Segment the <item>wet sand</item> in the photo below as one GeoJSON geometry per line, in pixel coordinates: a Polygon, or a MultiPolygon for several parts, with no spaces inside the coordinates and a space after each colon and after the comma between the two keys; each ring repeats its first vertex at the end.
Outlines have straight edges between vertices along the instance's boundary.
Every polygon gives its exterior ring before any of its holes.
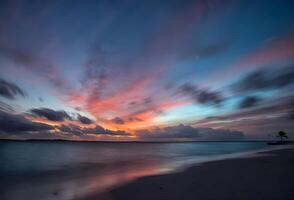
{"type": "Polygon", "coordinates": [[[220,199],[230,200],[294,200],[294,148],[279,150],[256,154],[261,156],[242,158],[238,158],[208,162],[201,165],[192,167],[182,172],[144,177],[112,190],[103,194],[99,194],[85,198],[87,199],[108,200],[185,200],[193,199],[206,200],[222,200],[220,199]]]}

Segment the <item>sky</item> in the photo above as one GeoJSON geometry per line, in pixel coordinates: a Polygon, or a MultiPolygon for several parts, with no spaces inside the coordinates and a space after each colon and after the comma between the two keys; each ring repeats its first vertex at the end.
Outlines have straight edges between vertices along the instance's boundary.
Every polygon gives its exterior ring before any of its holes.
{"type": "Polygon", "coordinates": [[[273,139],[278,131],[283,130],[288,132],[291,139],[294,135],[294,2],[290,0],[262,0],[258,1],[238,0],[157,0],[110,0],[104,1],[52,0],[48,1],[18,0],[0,1],[0,139],[50,139],[123,141],[128,140],[224,140],[259,139],[273,139]]]}

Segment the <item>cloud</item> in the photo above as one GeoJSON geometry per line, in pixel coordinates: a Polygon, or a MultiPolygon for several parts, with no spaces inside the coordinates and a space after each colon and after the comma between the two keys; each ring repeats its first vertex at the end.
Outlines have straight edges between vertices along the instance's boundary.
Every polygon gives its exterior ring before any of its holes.
{"type": "MultiPolygon", "coordinates": [[[[25,47],[20,44],[15,43],[15,39],[9,39],[9,37],[4,39],[0,37],[0,58],[2,57],[15,63],[17,66],[33,72],[42,78],[45,79],[54,85],[58,89],[69,89],[69,86],[66,80],[54,65],[52,61],[44,58],[40,53],[40,49],[33,51],[33,49],[27,46],[25,47]],[[5,40],[5,42],[2,41],[5,40]]],[[[6,35],[10,35],[7,32],[6,35]]]]}
{"type": "Polygon", "coordinates": [[[246,97],[240,102],[239,107],[240,109],[249,108],[256,106],[261,100],[260,98],[253,96],[250,96],[246,97]]]}
{"type": "MultiPolygon", "coordinates": [[[[112,130],[106,129],[96,124],[94,127],[86,128],[73,124],[61,125],[57,126],[53,126],[46,124],[37,122],[33,122],[23,116],[27,114],[11,114],[0,110],[0,134],[32,134],[30,133],[39,134],[40,137],[44,132],[44,135],[49,134],[48,130],[55,132],[57,139],[59,136],[58,134],[64,135],[65,134],[70,135],[83,136],[89,134],[95,135],[118,136],[131,136],[131,134],[127,132],[120,130],[112,130]]],[[[48,113],[48,109],[38,109],[46,112],[36,112],[39,114],[49,120],[58,121],[65,120],[63,119],[69,117],[62,112],[53,111],[53,113],[51,109],[48,113]]],[[[88,118],[87,119],[80,115],[79,116],[83,118],[80,121],[86,120],[83,122],[89,123],[88,118]]],[[[50,138],[54,136],[50,134],[50,138]]],[[[72,120],[72,118],[68,118],[72,120]]]]}
{"type": "Polygon", "coordinates": [[[243,92],[254,91],[263,90],[278,89],[286,87],[292,85],[294,82],[294,69],[293,65],[288,67],[284,67],[273,69],[268,69],[267,71],[263,70],[254,71],[248,75],[240,81],[233,85],[233,90],[237,92],[243,92]]]}
{"type": "Polygon", "coordinates": [[[105,129],[102,127],[98,125],[97,125],[93,128],[87,128],[83,129],[84,133],[91,134],[99,134],[104,135],[121,136],[130,136],[130,133],[124,132],[126,131],[119,130],[115,131],[113,130],[105,129]]]}
{"type": "Polygon", "coordinates": [[[36,116],[44,118],[51,121],[59,121],[59,122],[67,120],[72,120],[72,117],[67,114],[66,112],[61,110],[57,111],[47,108],[34,108],[36,109],[31,109],[29,112],[36,116]]]}
{"type": "Polygon", "coordinates": [[[122,118],[116,117],[111,120],[111,121],[116,124],[124,124],[124,120],[122,118]]]}
{"type": "Polygon", "coordinates": [[[14,99],[17,97],[15,96],[20,96],[25,97],[26,95],[24,91],[19,87],[13,83],[7,81],[0,78],[0,96],[4,97],[8,99],[14,99]]]}
{"type": "MultiPolygon", "coordinates": [[[[127,125],[128,119],[130,117],[140,118],[146,122],[147,117],[149,119],[158,114],[158,110],[162,110],[163,104],[169,103],[169,100],[163,98],[158,100],[159,101],[154,101],[149,98],[149,91],[146,90],[150,84],[153,84],[152,80],[154,80],[153,77],[146,76],[145,78],[139,80],[131,81],[131,80],[126,84],[121,83],[121,88],[118,89],[111,92],[106,96],[100,97],[90,94],[89,95],[86,101],[85,110],[95,116],[97,120],[103,121],[103,126],[107,126],[107,128],[116,128],[117,123],[113,123],[116,122],[121,123],[121,120],[112,121],[107,119],[110,112],[113,117],[111,119],[117,116],[121,118],[124,122],[124,125],[127,125]],[[129,102],[136,102],[134,107],[134,104],[130,105],[129,102]]],[[[132,129],[135,125],[132,122],[132,129]]],[[[135,123],[135,120],[131,121],[135,123]]],[[[139,123],[136,124],[139,125],[139,123]]]]}
{"type": "Polygon", "coordinates": [[[220,92],[216,92],[203,89],[200,89],[193,85],[189,83],[187,83],[182,85],[178,88],[181,93],[189,96],[198,103],[203,104],[210,104],[219,105],[224,99],[221,94],[220,92]]]}
{"type": "Polygon", "coordinates": [[[54,127],[56,128],[63,133],[67,133],[77,135],[82,135],[83,133],[82,128],[81,128],[78,126],[71,124],[67,125],[62,125],[54,127]]]}
{"type": "Polygon", "coordinates": [[[128,120],[130,122],[142,122],[143,120],[137,117],[129,117],[128,120]]]}
{"type": "Polygon", "coordinates": [[[14,108],[6,103],[5,103],[1,101],[0,102],[0,111],[9,112],[10,113],[14,112],[14,108]]]}
{"type": "Polygon", "coordinates": [[[293,129],[293,124],[291,118],[291,114],[293,113],[294,101],[294,95],[290,96],[286,96],[270,100],[263,100],[263,103],[249,109],[241,109],[237,111],[223,115],[215,116],[211,116],[193,123],[193,126],[202,127],[206,127],[226,129],[230,129],[239,130],[244,132],[249,135],[253,135],[258,136],[263,135],[267,133],[271,133],[274,131],[283,130],[291,132],[293,129]]]}
{"type": "Polygon", "coordinates": [[[40,123],[32,122],[25,118],[21,115],[11,114],[1,111],[0,112],[0,133],[13,133],[11,134],[26,133],[36,132],[52,130],[54,128],[51,126],[46,124],[40,123]]]}
{"type": "Polygon", "coordinates": [[[140,130],[136,132],[140,138],[144,139],[153,140],[151,139],[170,140],[176,139],[197,140],[232,140],[243,139],[245,135],[241,132],[237,131],[225,130],[221,129],[203,128],[196,128],[191,126],[180,124],[181,125],[162,128],[159,128],[151,130],[140,130]]]}
{"type": "Polygon", "coordinates": [[[106,129],[98,125],[94,126],[96,127],[88,128],[84,128],[71,124],[67,125],[56,126],[56,127],[59,131],[64,132],[71,134],[78,135],[92,134],[99,135],[118,136],[130,136],[130,133],[124,132],[126,131],[117,130],[117,131],[106,129]]]}
{"type": "Polygon", "coordinates": [[[270,101],[265,102],[265,104],[250,110],[240,110],[240,111],[225,115],[221,116],[208,117],[207,120],[236,120],[244,118],[248,118],[262,116],[268,116],[268,117],[272,115],[275,116],[281,116],[285,114],[285,113],[289,113],[292,109],[294,105],[294,97],[292,96],[288,96],[290,97],[286,97],[277,99],[270,101]]]}
{"type": "Polygon", "coordinates": [[[202,137],[206,140],[240,140],[245,139],[245,136],[243,132],[239,131],[235,131],[227,129],[222,129],[204,128],[200,128],[200,133],[201,131],[202,137]]]}
{"type": "Polygon", "coordinates": [[[158,139],[168,139],[175,138],[173,139],[182,138],[196,138],[200,137],[200,135],[197,129],[194,129],[193,127],[180,124],[181,125],[171,127],[159,128],[151,130],[141,130],[137,131],[137,134],[141,137],[139,138],[149,139],[153,139],[151,138],[158,139]]]}
{"type": "Polygon", "coordinates": [[[35,117],[37,116],[38,117],[44,118],[51,121],[62,122],[67,120],[70,121],[77,121],[83,124],[90,124],[94,123],[93,120],[89,119],[89,118],[82,115],[78,114],[74,117],[67,113],[66,111],[62,110],[54,110],[47,108],[35,108],[30,110],[29,109],[29,114],[30,114],[35,117]]]}
{"type": "Polygon", "coordinates": [[[78,113],[78,118],[77,116],[78,121],[79,121],[83,124],[91,124],[94,122],[92,120],[87,117],[83,116],[79,114],[78,113]]]}
{"type": "MultiPolygon", "coordinates": [[[[221,67],[212,74],[210,76],[207,81],[209,84],[214,83],[221,82],[232,77],[236,74],[245,73],[249,71],[253,70],[257,68],[266,68],[274,63],[279,63],[293,60],[294,52],[294,35],[292,31],[288,34],[283,36],[266,42],[262,45],[248,54],[241,58],[225,69],[221,67]]],[[[276,65],[277,69],[281,67],[276,65]]]]}

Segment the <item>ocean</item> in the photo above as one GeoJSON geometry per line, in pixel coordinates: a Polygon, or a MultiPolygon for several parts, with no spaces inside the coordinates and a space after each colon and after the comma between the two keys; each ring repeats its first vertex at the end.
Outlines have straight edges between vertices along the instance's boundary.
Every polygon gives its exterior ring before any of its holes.
{"type": "Polygon", "coordinates": [[[194,142],[172,143],[160,143],[124,142],[120,143],[102,142],[75,142],[53,141],[28,141],[24,142],[10,141],[0,141],[0,199],[4,200],[33,199],[40,199],[44,200],[57,199],[81,199],[86,196],[95,193],[103,192],[143,176],[147,176],[162,173],[169,173],[175,170],[181,170],[191,165],[199,164],[206,161],[238,156],[248,152],[263,150],[269,148],[265,142],[194,142]]]}

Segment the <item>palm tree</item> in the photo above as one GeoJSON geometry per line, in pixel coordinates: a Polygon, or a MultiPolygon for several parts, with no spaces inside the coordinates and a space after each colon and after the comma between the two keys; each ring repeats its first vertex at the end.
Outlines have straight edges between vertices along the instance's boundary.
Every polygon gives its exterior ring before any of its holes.
{"type": "Polygon", "coordinates": [[[283,142],[283,138],[288,138],[287,133],[282,131],[279,131],[277,137],[280,137],[281,141],[282,142],[283,142]]]}

